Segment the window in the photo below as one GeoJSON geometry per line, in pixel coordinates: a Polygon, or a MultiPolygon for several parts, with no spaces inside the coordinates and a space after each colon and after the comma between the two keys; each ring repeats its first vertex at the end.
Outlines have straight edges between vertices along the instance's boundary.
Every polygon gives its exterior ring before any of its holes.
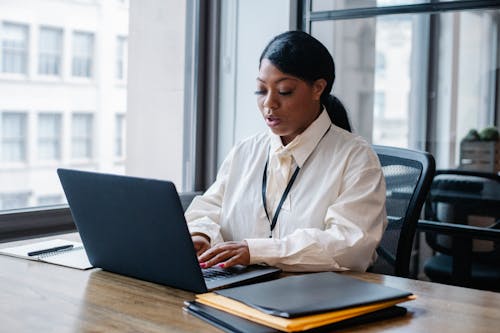
{"type": "Polygon", "coordinates": [[[37,204],[40,206],[47,206],[60,204],[64,202],[63,196],[60,194],[55,194],[53,195],[43,195],[39,196],[37,200],[37,204]]]}
{"type": "Polygon", "coordinates": [[[94,43],[94,34],[90,33],[82,32],[73,32],[73,47],[72,70],[72,75],[76,77],[86,77],[90,78],[93,74],[93,65],[94,43]]]}
{"type": "Polygon", "coordinates": [[[3,23],[1,32],[2,40],[2,72],[7,73],[27,74],[28,66],[28,26],[26,25],[10,23],[3,23]]]}
{"type": "MultiPolygon", "coordinates": [[[[39,74],[29,78],[0,74],[0,194],[29,193],[28,200],[18,200],[8,208],[20,209],[15,212],[0,212],[0,240],[6,240],[9,228],[22,231],[18,237],[56,230],[48,225],[64,223],[64,231],[73,226],[68,208],[37,207],[39,205],[57,201],[46,196],[64,195],[55,169],[59,167],[83,169],[118,174],[128,173],[133,175],[169,179],[176,183],[179,190],[189,189],[183,179],[185,171],[183,143],[189,134],[184,125],[184,89],[190,82],[185,79],[185,44],[198,42],[199,38],[186,34],[185,29],[194,25],[186,21],[195,20],[193,13],[177,3],[155,0],[135,11],[129,9],[129,1],[110,1],[103,12],[102,1],[69,1],[19,1],[13,6],[11,2],[0,1],[0,73],[3,67],[4,22],[16,22],[23,17],[26,53],[36,56],[26,60],[26,73],[32,68],[39,74]],[[5,161],[4,132],[2,126],[2,113],[10,110],[22,110],[24,114],[23,163],[5,161]],[[128,52],[127,44],[133,42],[135,65],[127,70],[128,52]],[[160,14],[165,20],[158,25],[149,24],[150,18],[160,14]],[[46,75],[42,67],[41,54],[47,55],[46,75]],[[41,114],[59,115],[58,119],[40,118],[41,114]],[[134,79],[132,83],[124,84],[130,74],[134,79]],[[125,130],[134,134],[131,138],[125,138],[125,130]],[[129,26],[129,11],[135,15],[129,26]],[[58,73],[54,65],[59,54],[58,73]],[[125,128],[125,117],[132,125],[125,128]],[[123,38],[117,46],[117,36],[123,38]],[[120,120],[115,119],[117,112],[121,115],[120,120]],[[59,126],[59,139],[55,134],[59,126]],[[58,54],[56,45],[60,46],[58,54]]],[[[196,3],[188,1],[185,5],[190,8],[196,3]]]]}
{"type": "Polygon", "coordinates": [[[57,76],[61,74],[62,48],[62,38],[63,34],[61,29],[42,27],[39,33],[39,46],[38,53],[39,51],[38,64],[38,73],[44,75],[52,75],[57,76]]]}
{"type": "Polygon", "coordinates": [[[304,28],[328,47],[335,60],[337,75],[333,93],[343,101],[349,111],[354,130],[375,144],[399,146],[430,151],[436,159],[438,168],[458,168],[460,142],[471,128],[481,129],[490,126],[497,126],[500,113],[498,90],[500,59],[499,45],[500,27],[500,2],[496,8],[485,2],[436,1],[368,0],[350,1],[313,1],[312,11],[304,6],[304,28]]]}
{"type": "Polygon", "coordinates": [[[41,160],[59,160],[61,157],[61,138],[62,134],[61,129],[61,114],[43,113],[38,115],[38,158],[41,160]]]}
{"type": "Polygon", "coordinates": [[[3,112],[1,115],[1,150],[0,150],[2,162],[26,162],[27,128],[27,118],[25,113],[11,112],[3,112]]]}
{"type": "Polygon", "coordinates": [[[29,200],[31,193],[27,192],[19,192],[17,193],[0,193],[0,209],[3,210],[15,209],[19,207],[24,207],[28,205],[29,200]]]}
{"type": "Polygon", "coordinates": [[[73,159],[89,159],[92,157],[93,131],[93,114],[78,113],[72,115],[72,140],[71,147],[72,151],[71,155],[73,159]]]}
{"type": "Polygon", "coordinates": [[[119,80],[125,80],[126,70],[126,57],[127,41],[126,37],[117,37],[116,42],[117,43],[116,50],[116,78],[119,80]]]}
{"type": "Polygon", "coordinates": [[[121,114],[117,114],[115,117],[115,125],[116,123],[115,130],[115,156],[119,158],[123,158],[124,156],[125,140],[124,142],[125,134],[125,115],[121,114]]]}

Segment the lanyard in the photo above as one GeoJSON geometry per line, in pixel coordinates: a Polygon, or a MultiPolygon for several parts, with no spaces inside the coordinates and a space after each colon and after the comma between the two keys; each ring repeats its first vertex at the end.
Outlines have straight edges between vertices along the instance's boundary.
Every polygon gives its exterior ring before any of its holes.
{"type": "Polygon", "coordinates": [[[267,218],[270,223],[270,234],[269,238],[272,238],[272,232],[275,228],[280,211],[283,204],[299,172],[300,168],[297,166],[292,176],[289,181],[285,190],[278,205],[275,213],[273,217],[272,222],[270,221],[266,203],[267,176],[267,170],[269,159],[269,154],[266,162],[264,171],[263,175],[262,188],[262,197],[264,209],[266,213],[267,218]]]}
{"type": "MultiPolygon", "coordinates": [[[[262,187],[262,199],[264,208],[267,218],[270,223],[270,234],[269,238],[272,238],[272,232],[274,229],[282,206],[291,189],[300,169],[298,165],[289,181],[287,186],[282,196],[272,220],[272,222],[270,221],[269,216],[267,209],[266,199],[267,179],[267,170],[269,159],[269,153],[265,165],[263,176],[262,187]]],[[[330,125],[318,142],[313,151],[314,151],[329,131],[331,128],[331,123],[330,125]]],[[[306,160],[303,164],[305,164],[306,160]]]]}

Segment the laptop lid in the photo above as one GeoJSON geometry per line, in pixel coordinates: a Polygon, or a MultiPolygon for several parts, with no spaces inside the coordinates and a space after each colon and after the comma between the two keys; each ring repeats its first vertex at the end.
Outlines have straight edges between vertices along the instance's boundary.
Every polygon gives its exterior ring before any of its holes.
{"type": "Polygon", "coordinates": [[[185,219],[179,196],[173,183],[168,181],[149,179],[66,169],[58,169],[57,171],[69,205],[76,226],[79,232],[90,262],[94,266],[116,273],[195,292],[201,292],[241,282],[243,280],[254,279],[279,272],[276,268],[244,272],[236,277],[218,280],[207,286],[203,277],[185,219]]]}

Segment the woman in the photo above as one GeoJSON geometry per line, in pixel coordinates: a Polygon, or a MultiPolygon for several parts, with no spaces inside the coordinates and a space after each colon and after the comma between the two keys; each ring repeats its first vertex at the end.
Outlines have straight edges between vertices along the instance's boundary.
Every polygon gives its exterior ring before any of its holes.
{"type": "Polygon", "coordinates": [[[334,62],[327,49],[318,41],[304,32],[292,31],[277,35],[265,48],[260,58],[257,82],[257,104],[271,132],[258,134],[239,143],[233,148],[221,166],[215,182],[203,196],[195,198],[185,214],[201,267],[264,264],[275,266],[287,271],[366,270],[375,258],[375,251],[385,227],[385,184],[378,158],[365,141],[349,132],[350,128],[342,104],[330,94],[335,76],[334,62]],[[333,117],[333,125],[328,113],[333,117]]]}

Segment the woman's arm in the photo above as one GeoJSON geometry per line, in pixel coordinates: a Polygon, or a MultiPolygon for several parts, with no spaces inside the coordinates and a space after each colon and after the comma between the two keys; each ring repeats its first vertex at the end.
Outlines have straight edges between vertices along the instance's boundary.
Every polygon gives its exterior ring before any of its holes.
{"type": "MultiPolygon", "coordinates": [[[[186,211],[185,215],[189,230],[192,236],[198,236],[207,237],[210,247],[223,241],[220,231],[220,216],[227,178],[234,152],[232,151],[224,161],[219,170],[216,180],[202,196],[195,197],[186,211]]],[[[201,242],[197,245],[201,246],[202,239],[197,239],[201,242]]]]}
{"type": "Polygon", "coordinates": [[[375,250],[379,243],[386,225],[385,200],[385,183],[382,170],[376,165],[360,170],[349,170],[344,178],[341,192],[333,204],[329,206],[324,219],[324,230],[309,228],[298,229],[291,234],[281,239],[246,239],[250,253],[250,263],[263,263],[281,268],[288,271],[354,270],[363,271],[367,269],[372,262],[375,250]]]}

